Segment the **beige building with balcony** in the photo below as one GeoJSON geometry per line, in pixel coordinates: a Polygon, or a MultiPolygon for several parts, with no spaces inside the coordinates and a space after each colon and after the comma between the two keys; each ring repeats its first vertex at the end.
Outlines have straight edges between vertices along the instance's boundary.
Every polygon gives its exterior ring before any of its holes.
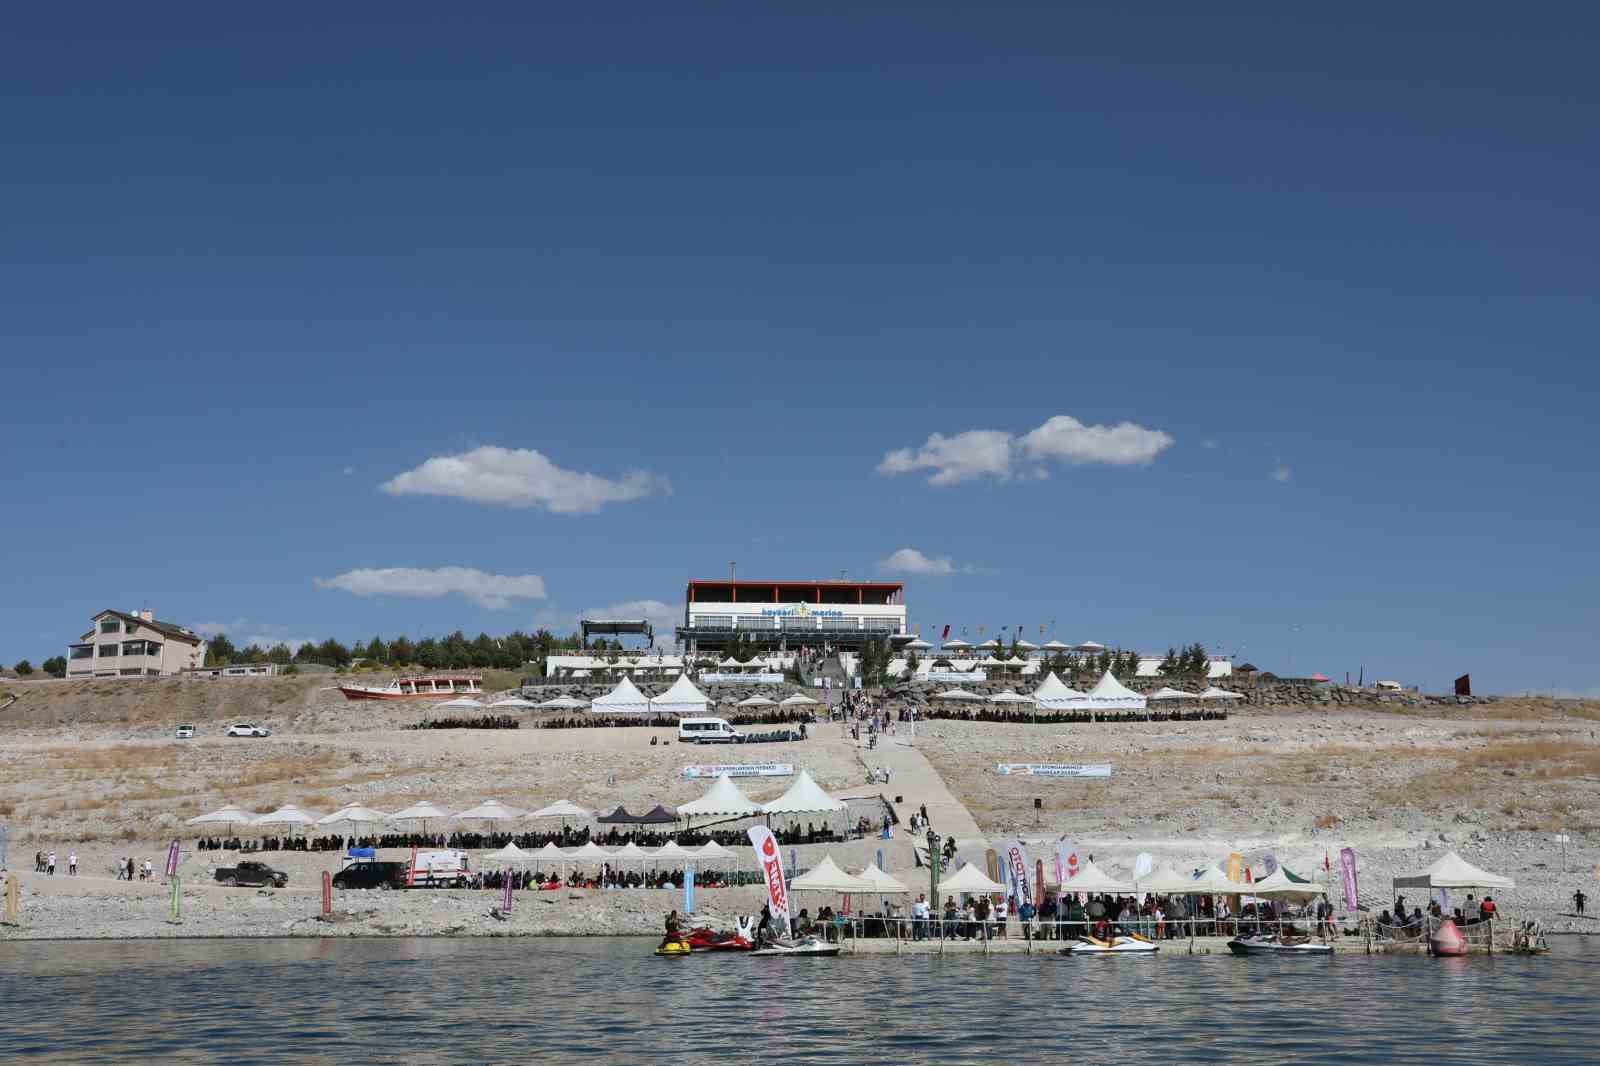
{"type": "Polygon", "coordinates": [[[175,675],[184,670],[204,666],[206,641],[187,628],[154,619],[150,611],[144,610],[133,614],[108,609],[93,616],[93,628],[67,647],[67,678],[110,677],[149,677],[175,675]]]}

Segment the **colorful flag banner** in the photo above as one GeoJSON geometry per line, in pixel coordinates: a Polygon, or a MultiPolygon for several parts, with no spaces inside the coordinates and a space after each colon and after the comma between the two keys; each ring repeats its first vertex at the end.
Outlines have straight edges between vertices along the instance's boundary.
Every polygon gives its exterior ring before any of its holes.
{"type": "Polygon", "coordinates": [[[788,892],[780,848],[774,834],[765,826],[749,827],[747,833],[753,847],[758,865],[764,876],[768,897],[767,903],[773,920],[782,922],[785,936],[791,935],[788,892]]]}
{"type": "Polygon", "coordinates": [[[1348,909],[1355,910],[1358,905],[1358,888],[1356,855],[1352,848],[1346,847],[1341,850],[1341,875],[1344,899],[1348,909]]]}

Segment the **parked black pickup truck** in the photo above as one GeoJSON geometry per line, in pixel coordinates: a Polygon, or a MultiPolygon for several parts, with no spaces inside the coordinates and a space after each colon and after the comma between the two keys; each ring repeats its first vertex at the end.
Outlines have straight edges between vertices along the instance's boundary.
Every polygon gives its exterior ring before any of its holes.
{"type": "Polygon", "coordinates": [[[215,872],[215,880],[225,886],[260,886],[282,888],[288,884],[288,874],[272,868],[260,862],[252,861],[241,861],[233,868],[218,868],[215,872]]]}

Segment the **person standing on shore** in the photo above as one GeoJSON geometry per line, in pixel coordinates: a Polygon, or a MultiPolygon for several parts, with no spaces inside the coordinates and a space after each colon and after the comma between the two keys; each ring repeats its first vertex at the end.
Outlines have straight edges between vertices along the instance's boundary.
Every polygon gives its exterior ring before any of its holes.
{"type": "Polygon", "coordinates": [[[1580,917],[1584,916],[1585,905],[1587,898],[1580,888],[1573,893],[1573,898],[1576,914],[1580,917]]]}
{"type": "Polygon", "coordinates": [[[68,860],[68,876],[76,876],[78,863],[76,851],[69,852],[68,860]]]}
{"type": "Polygon", "coordinates": [[[56,854],[52,850],[47,857],[47,873],[50,877],[54,875],[57,862],[56,854]]]}

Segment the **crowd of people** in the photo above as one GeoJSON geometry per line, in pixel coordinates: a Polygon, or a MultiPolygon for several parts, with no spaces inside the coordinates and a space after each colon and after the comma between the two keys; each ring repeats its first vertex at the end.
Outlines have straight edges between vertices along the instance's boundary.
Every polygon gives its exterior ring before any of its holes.
{"type": "Polygon", "coordinates": [[[518,729],[521,725],[520,720],[510,715],[486,715],[474,717],[452,717],[429,719],[405,728],[411,730],[442,729],[518,729]]]}
{"type": "Polygon", "coordinates": [[[1071,724],[1218,721],[1229,718],[1226,710],[1167,711],[1163,710],[1111,711],[1018,711],[981,708],[974,709],[938,705],[952,701],[938,701],[922,714],[926,718],[958,721],[1009,724],[1071,724]]]}
{"type": "MultiPolygon", "coordinates": [[[[744,829],[697,829],[670,831],[610,826],[596,829],[567,827],[552,831],[496,832],[459,831],[448,833],[401,832],[397,833],[303,837],[203,837],[195,844],[198,850],[222,850],[246,852],[341,852],[350,847],[396,848],[445,848],[459,850],[499,849],[511,844],[522,850],[533,850],[551,843],[561,848],[575,848],[591,842],[603,847],[619,847],[631,843],[642,848],[659,848],[672,841],[687,849],[713,842],[726,847],[749,846],[749,836],[744,829]]],[[[774,827],[774,836],[785,846],[838,843],[846,839],[860,839],[877,829],[861,817],[846,838],[830,825],[818,825],[812,822],[774,827]]]]}
{"type": "MultiPolygon", "coordinates": [[[[527,870],[490,870],[474,874],[469,881],[469,888],[502,890],[508,878],[514,890],[554,890],[563,888],[616,889],[682,889],[684,873],[680,870],[628,871],[613,868],[607,863],[599,872],[572,870],[562,874],[555,871],[527,870]]],[[[724,871],[710,869],[696,872],[695,884],[703,888],[719,888],[762,883],[762,875],[757,871],[724,871]]]]}
{"type": "MultiPolygon", "coordinates": [[[[579,715],[537,718],[529,721],[530,727],[550,729],[574,729],[604,727],[642,727],[670,725],[676,716],[644,714],[581,714],[579,715]]],[[[761,711],[729,709],[714,707],[708,713],[716,714],[735,726],[772,725],[804,726],[816,722],[816,716],[811,711],[777,707],[761,711]]]]}
{"type": "Polygon", "coordinates": [[[1437,900],[1431,900],[1426,909],[1415,906],[1407,913],[1405,896],[1397,896],[1392,909],[1384,909],[1374,923],[1379,936],[1394,940],[1420,939],[1428,935],[1432,928],[1447,918],[1463,929],[1478,924],[1491,921],[1497,916],[1497,905],[1491,895],[1480,900],[1472,893],[1468,893],[1462,906],[1454,907],[1448,915],[1437,900]]]}

